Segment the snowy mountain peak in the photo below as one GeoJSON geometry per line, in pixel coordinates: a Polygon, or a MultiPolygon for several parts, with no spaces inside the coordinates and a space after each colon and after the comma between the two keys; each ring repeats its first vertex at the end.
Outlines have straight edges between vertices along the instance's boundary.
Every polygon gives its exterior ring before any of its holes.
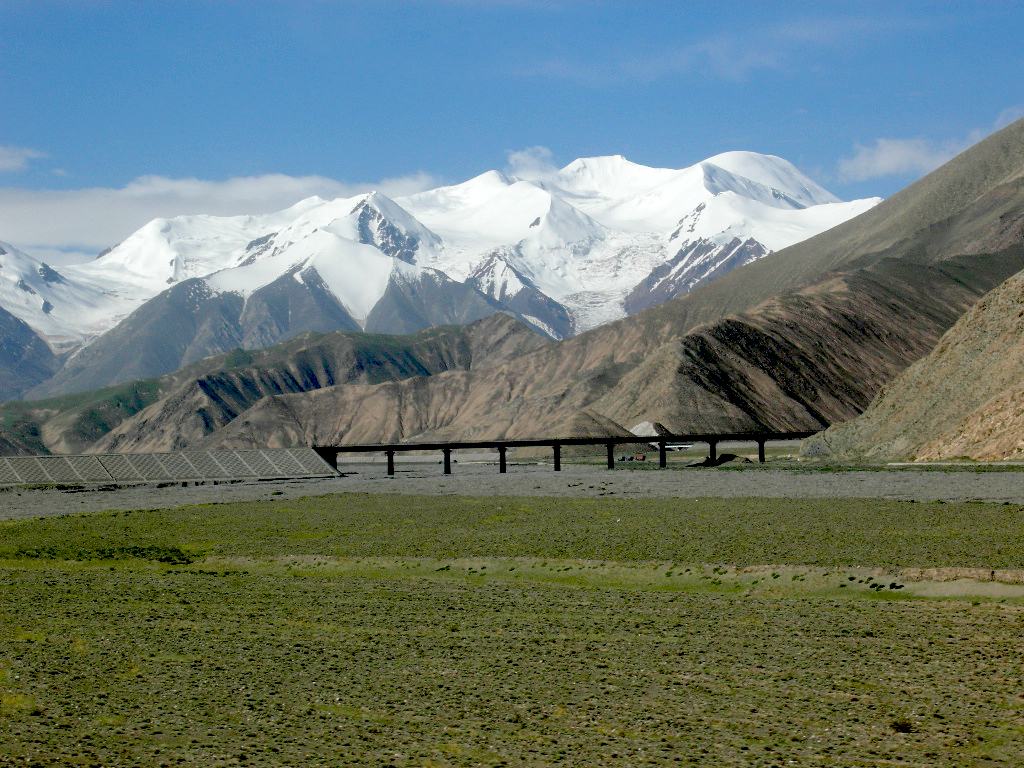
{"type": "Polygon", "coordinates": [[[96,321],[96,308],[107,303],[107,297],[102,286],[76,279],[73,266],[57,270],[6,242],[0,242],[0,306],[28,324],[45,337],[58,349],[74,344],[81,340],[82,330],[96,321]]]}
{"type": "Polygon", "coordinates": [[[595,194],[611,197],[617,197],[637,192],[642,189],[649,188],[668,179],[677,172],[669,169],[654,168],[634,163],[620,154],[615,155],[579,158],[566,165],[557,174],[555,185],[559,188],[575,194],[595,194]]]}
{"type": "Polygon", "coordinates": [[[569,243],[578,243],[604,239],[607,235],[606,228],[589,216],[566,201],[556,196],[546,194],[547,210],[530,222],[527,239],[550,248],[569,243]]]}
{"type": "Polygon", "coordinates": [[[843,203],[782,158],[751,152],[725,152],[683,169],[647,167],[617,155],[578,158],[558,170],[523,179],[493,169],[463,182],[393,199],[378,191],[329,200],[314,196],[274,213],[223,217],[199,215],[154,219],[94,261],[55,270],[5,244],[0,244],[0,304],[56,344],[81,344],[115,325],[143,303],[185,281],[199,277],[209,296],[241,295],[247,307],[254,296],[294,297],[306,290],[328,318],[337,307],[350,327],[421,328],[425,317],[467,317],[496,309],[509,310],[556,337],[569,335],[686,292],[730,270],[831,227],[872,207],[877,199],[843,203]],[[427,304],[449,301],[471,313],[435,314],[427,304]],[[415,303],[417,320],[406,316],[415,303]]]}
{"type": "Polygon", "coordinates": [[[489,170],[462,183],[441,187],[414,195],[409,199],[440,200],[462,201],[467,202],[480,201],[500,192],[504,188],[509,186],[516,181],[499,170],[489,170]]]}
{"type": "Polygon", "coordinates": [[[315,207],[322,205],[329,201],[318,195],[312,195],[299,201],[285,211],[297,214],[315,207]]]}
{"type": "Polygon", "coordinates": [[[797,197],[776,187],[763,184],[746,177],[734,174],[712,163],[703,163],[699,166],[703,174],[705,188],[714,195],[733,193],[740,197],[755,200],[771,207],[798,209],[806,208],[808,204],[797,197]]]}
{"type": "Polygon", "coordinates": [[[476,267],[470,277],[484,293],[502,301],[515,296],[529,284],[527,280],[514,269],[500,253],[495,252],[487,256],[476,267]]]}
{"type": "Polygon", "coordinates": [[[615,179],[627,174],[641,174],[660,169],[655,169],[635,163],[629,160],[622,154],[614,154],[612,155],[583,157],[575,159],[563,167],[558,173],[565,178],[576,177],[586,177],[597,180],[602,178],[606,180],[615,179]]]}
{"type": "Polygon", "coordinates": [[[441,248],[441,240],[394,201],[379,192],[374,191],[366,195],[353,208],[349,215],[355,228],[355,239],[361,243],[374,246],[387,255],[409,263],[415,263],[420,252],[435,251],[441,248]]]}
{"type": "Polygon", "coordinates": [[[778,156],[745,151],[730,151],[710,157],[701,164],[716,166],[736,176],[742,177],[779,191],[805,206],[841,202],[838,198],[809,178],[788,161],[778,156]]]}
{"type": "Polygon", "coordinates": [[[620,176],[624,173],[643,172],[651,169],[629,161],[623,154],[615,154],[611,155],[583,157],[575,159],[566,165],[558,172],[564,178],[574,177],[579,178],[586,177],[592,179],[611,179],[620,176]]]}

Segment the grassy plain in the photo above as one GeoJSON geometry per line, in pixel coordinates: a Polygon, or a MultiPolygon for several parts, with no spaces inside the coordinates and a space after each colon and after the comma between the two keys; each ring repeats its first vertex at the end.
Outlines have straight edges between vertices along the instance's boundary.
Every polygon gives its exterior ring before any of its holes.
{"type": "Polygon", "coordinates": [[[1024,746],[1023,654],[1024,601],[1012,596],[925,598],[900,575],[905,568],[1024,569],[1024,508],[1010,505],[940,504],[854,500],[594,500],[343,495],[290,501],[214,505],[148,512],[110,513],[0,523],[0,765],[809,765],[1018,765],[1024,746]]]}

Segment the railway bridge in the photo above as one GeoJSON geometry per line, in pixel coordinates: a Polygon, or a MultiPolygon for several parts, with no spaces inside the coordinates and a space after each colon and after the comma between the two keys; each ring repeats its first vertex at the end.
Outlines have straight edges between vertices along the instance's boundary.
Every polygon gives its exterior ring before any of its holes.
{"type": "Polygon", "coordinates": [[[312,446],[314,450],[329,464],[337,470],[337,456],[343,453],[383,453],[387,459],[387,475],[394,475],[396,454],[404,452],[418,452],[439,451],[443,454],[443,474],[452,474],[452,452],[456,450],[483,449],[497,450],[499,473],[507,473],[507,453],[510,448],[547,447],[552,451],[554,471],[561,471],[562,448],[566,446],[606,446],[607,469],[615,469],[615,446],[627,444],[646,444],[658,447],[659,467],[666,468],[669,446],[680,444],[706,443],[709,448],[709,459],[713,462],[717,460],[717,446],[723,442],[748,442],[757,444],[759,462],[765,462],[765,446],[767,442],[803,439],[814,435],[814,431],[792,432],[752,431],[748,432],[673,434],[650,436],[627,435],[595,437],[536,438],[530,439],[459,441],[436,441],[432,442],[332,445],[312,446]]]}

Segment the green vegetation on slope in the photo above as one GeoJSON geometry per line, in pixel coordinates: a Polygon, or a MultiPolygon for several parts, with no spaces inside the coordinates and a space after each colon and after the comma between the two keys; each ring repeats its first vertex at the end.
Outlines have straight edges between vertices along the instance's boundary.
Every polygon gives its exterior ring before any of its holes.
{"type": "Polygon", "coordinates": [[[47,421],[58,418],[61,423],[61,434],[66,446],[73,451],[81,450],[104,435],[123,420],[137,413],[158,399],[161,383],[156,380],[143,380],[93,391],[33,401],[12,401],[0,404],[0,454],[50,454],[50,450],[44,441],[42,431],[47,421]]]}
{"type": "Polygon", "coordinates": [[[298,765],[309,766],[632,765],[1015,765],[1024,745],[1019,640],[1024,624],[1022,601],[924,599],[864,586],[846,569],[769,568],[737,580],[725,566],[683,567],[684,562],[972,565],[1019,567],[1024,560],[1024,507],[853,501],[468,499],[346,495],[324,498],[61,517],[0,524],[0,653],[0,765],[298,765]]]}
{"type": "Polygon", "coordinates": [[[237,349],[201,360],[160,378],[134,381],[98,390],[31,401],[14,401],[0,404],[0,454],[85,453],[113,430],[161,398],[174,412],[162,420],[159,413],[147,413],[141,433],[151,437],[170,421],[179,438],[198,439],[217,426],[223,426],[265,396],[308,391],[343,383],[373,384],[480,366],[544,346],[550,342],[510,317],[499,314],[467,326],[438,326],[407,336],[354,332],[306,333],[265,350],[237,349]]]}

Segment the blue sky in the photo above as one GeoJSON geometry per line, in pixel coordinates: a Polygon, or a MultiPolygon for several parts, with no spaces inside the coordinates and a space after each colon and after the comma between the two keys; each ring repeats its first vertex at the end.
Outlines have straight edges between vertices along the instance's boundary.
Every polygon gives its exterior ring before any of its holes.
{"type": "Polygon", "coordinates": [[[44,249],[88,250],[128,233],[146,216],[198,210],[225,213],[268,208],[315,191],[338,194],[375,185],[396,193],[509,166],[509,152],[543,146],[559,166],[578,156],[619,153],[644,164],[681,167],[723,150],[746,149],[783,155],[843,198],[890,194],[970,143],[1024,112],[1023,6],[1017,3],[854,3],[457,1],[135,2],[0,0],[0,238],[44,249]],[[55,228],[52,221],[64,213],[73,220],[55,228]]]}

